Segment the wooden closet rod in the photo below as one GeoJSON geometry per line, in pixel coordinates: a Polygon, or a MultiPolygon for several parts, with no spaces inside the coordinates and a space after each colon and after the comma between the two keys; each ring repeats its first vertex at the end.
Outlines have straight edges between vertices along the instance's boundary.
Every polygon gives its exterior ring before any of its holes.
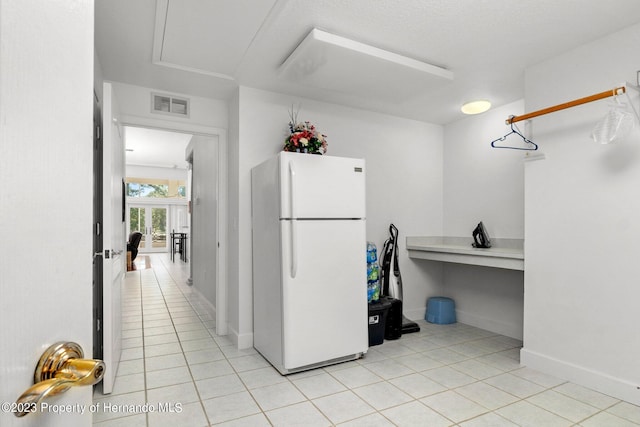
{"type": "Polygon", "coordinates": [[[535,117],[569,108],[602,99],[621,94],[626,93],[626,88],[622,86],[613,89],[568,102],[532,112],[519,116],[511,116],[504,122],[508,125],[516,122],[530,119],[535,117]]]}

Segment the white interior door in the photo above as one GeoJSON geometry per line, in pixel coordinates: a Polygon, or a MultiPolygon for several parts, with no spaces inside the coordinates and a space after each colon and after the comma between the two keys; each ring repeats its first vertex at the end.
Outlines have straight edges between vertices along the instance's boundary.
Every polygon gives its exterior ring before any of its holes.
{"type": "MultiPolygon", "coordinates": [[[[2,188],[0,199],[0,375],[0,427],[90,427],[92,420],[91,412],[54,413],[45,411],[18,418],[13,413],[15,400],[33,384],[35,366],[45,349],[57,341],[74,341],[81,345],[87,358],[92,355],[92,171],[93,21],[93,2],[62,1],[44,2],[0,0],[1,21],[0,76],[0,112],[0,181],[2,188]]],[[[92,386],[72,387],[61,395],[43,401],[62,405],[91,405],[92,386]]]]}
{"type": "Polygon", "coordinates": [[[118,123],[118,109],[111,83],[105,82],[103,88],[103,223],[103,358],[106,368],[103,384],[103,393],[111,393],[121,354],[121,288],[126,270],[126,259],[124,227],[124,164],[124,158],[125,154],[121,128],[118,123]]]}

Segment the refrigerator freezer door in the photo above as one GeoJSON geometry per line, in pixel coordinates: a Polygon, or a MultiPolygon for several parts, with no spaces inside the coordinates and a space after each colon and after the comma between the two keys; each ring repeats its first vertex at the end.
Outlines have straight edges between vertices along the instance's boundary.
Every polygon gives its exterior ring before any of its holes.
{"type": "Polygon", "coordinates": [[[282,270],[283,282],[282,294],[283,336],[283,364],[286,371],[364,352],[368,350],[368,338],[366,280],[366,253],[365,220],[332,220],[326,221],[304,220],[300,221],[281,221],[283,256],[282,270]]]}
{"type": "Polygon", "coordinates": [[[281,218],[365,218],[365,163],[363,159],[358,159],[295,153],[281,152],[279,155],[281,195],[281,218]]]}

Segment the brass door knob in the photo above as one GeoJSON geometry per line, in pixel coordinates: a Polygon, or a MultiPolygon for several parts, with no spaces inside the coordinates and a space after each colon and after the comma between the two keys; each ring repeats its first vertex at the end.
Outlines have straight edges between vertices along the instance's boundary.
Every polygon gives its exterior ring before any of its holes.
{"type": "Polygon", "coordinates": [[[79,344],[72,342],[59,342],[49,347],[42,355],[36,367],[34,375],[34,385],[28,389],[17,399],[16,404],[17,411],[14,413],[18,418],[38,410],[40,403],[44,398],[57,395],[64,392],[73,386],[92,385],[96,384],[102,380],[105,370],[105,364],[102,360],[83,359],[84,354],[79,344]]]}

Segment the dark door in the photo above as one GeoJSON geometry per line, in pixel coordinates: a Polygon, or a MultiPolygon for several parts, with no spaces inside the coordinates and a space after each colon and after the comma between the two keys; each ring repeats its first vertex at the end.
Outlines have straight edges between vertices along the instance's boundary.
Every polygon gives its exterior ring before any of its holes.
{"type": "Polygon", "coordinates": [[[93,358],[103,359],[103,334],[102,330],[103,308],[103,258],[100,254],[103,249],[102,227],[103,221],[103,169],[102,116],[97,95],[94,90],[93,125],[94,123],[93,148],[93,252],[93,329],[94,333],[93,346],[93,358]]]}

